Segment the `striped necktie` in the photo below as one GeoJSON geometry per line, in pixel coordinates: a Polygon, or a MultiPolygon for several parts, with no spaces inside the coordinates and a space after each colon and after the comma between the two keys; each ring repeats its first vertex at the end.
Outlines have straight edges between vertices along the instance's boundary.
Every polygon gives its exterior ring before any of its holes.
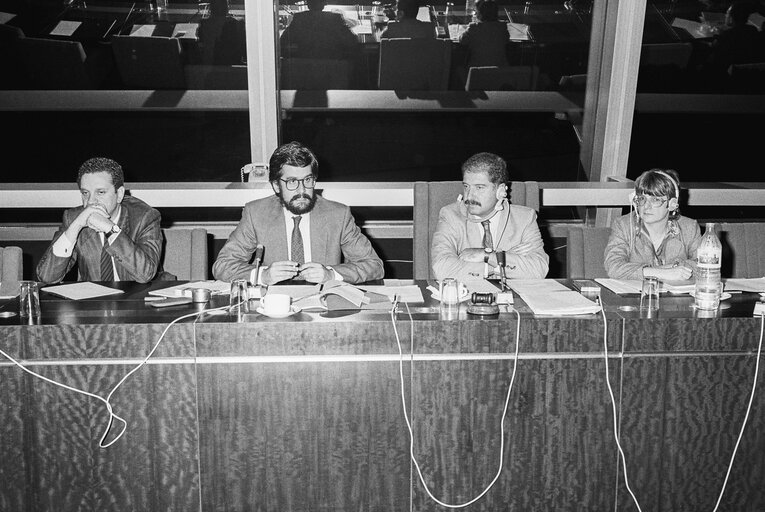
{"type": "Polygon", "coordinates": [[[111,256],[106,250],[109,244],[109,235],[104,232],[104,238],[102,250],[101,255],[101,281],[113,281],[114,279],[113,265],[111,256]]]}

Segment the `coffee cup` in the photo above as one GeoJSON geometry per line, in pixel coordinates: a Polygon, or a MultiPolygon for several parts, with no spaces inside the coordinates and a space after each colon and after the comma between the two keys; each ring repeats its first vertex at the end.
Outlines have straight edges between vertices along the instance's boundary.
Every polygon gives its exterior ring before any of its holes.
{"type": "Polygon", "coordinates": [[[286,294],[268,294],[261,299],[263,311],[266,315],[284,315],[290,313],[291,297],[286,294]]]}

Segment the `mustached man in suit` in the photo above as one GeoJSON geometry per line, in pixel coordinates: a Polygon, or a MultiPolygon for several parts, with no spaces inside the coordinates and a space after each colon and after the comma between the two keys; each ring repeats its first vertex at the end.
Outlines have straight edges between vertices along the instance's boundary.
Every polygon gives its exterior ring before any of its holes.
{"type": "Polygon", "coordinates": [[[507,189],[508,175],[506,163],[501,157],[491,153],[478,153],[467,160],[462,166],[463,180],[463,193],[456,202],[442,208],[431,245],[431,265],[437,279],[454,278],[465,281],[495,276],[499,274],[497,252],[505,252],[507,278],[544,278],[548,271],[549,257],[544,251],[535,211],[531,208],[510,204],[507,199],[507,189]]]}
{"type": "Polygon", "coordinates": [[[74,265],[78,265],[78,279],[82,281],[135,281],[143,283],[150,281],[156,275],[159,266],[162,242],[162,234],[160,228],[160,213],[139,199],[125,195],[123,170],[117,162],[107,158],[92,158],[83,163],[79,170],[77,179],[83,206],[65,210],[63,221],[37,267],[38,280],[45,283],[59,283],[74,265]]]}
{"type": "Polygon", "coordinates": [[[278,148],[271,157],[269,163],[269,179],[275,195],[245,204],[241,220],[221,250],[213,266],[213,273],[216,279],[227,281],[240,278],[268,285],[291,279],[302,279],[311,283],[321,283],[333,279],[356,283],[383,278],[383,265],[366,236],[362,234],[347,206],[323,198],[314,192],[319,164],[311,150],[297,142],[291,142],[278,148]],[[256,265],[251,263],[257,244],[262,244],[265,249],[259,276],[254,275],[256,265]]]}

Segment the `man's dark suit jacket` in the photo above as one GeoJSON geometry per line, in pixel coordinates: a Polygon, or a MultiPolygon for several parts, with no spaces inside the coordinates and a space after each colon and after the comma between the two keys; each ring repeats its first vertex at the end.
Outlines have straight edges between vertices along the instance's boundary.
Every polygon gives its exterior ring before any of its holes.
{"type": "Polygon", "coordinates": [[[281,36],[280,41],[282,56],[290,58],[334,59],[339,60],[352,58],[358,47],[358,41],[356,37],[346,24],[341,14],[329,12],[306,11],[296,13],[291,22],[281,36]]]}
{"type": "MultiPolygon", "coordinates": [[[[121,212],[118,224],[122,231],[112,242],[106,250],[113,256],[119,279],[141,282],[149,282],[155,275],[159,266],[162,243],[162,234],[160,228],[160,213],[141,200],[126,195],[121,204],[121,212]]],[[[84,208],[81,206],[65,210],[62,223],[37,267],[38,280],[47,283],[59,283],[74,265],[78,264],[78,281],[101,281],[100,259],[103,245],[98,232],[88,227],[83,228],[79,234],[70,257],[58,257],[53,254],[53,245],[77,217],[84,208]]]]}
{"type": "MultiPolygon", "coordinates": [[[[331,266],[346,282],[357,283],[383,278],[383,265],[367,238],[356,225],[349,208],[345,205],[325,199],[319,196],[311,213],[310,223],[311,257],[312,261],[331,266]]],[[[244,208],[241,220],[220,252],[213,266],[213,274],[216,279],[227,281],[239,278],[248,279],[254,266],[250,264],[257,244],[261,244],[265,247],[263,265],[267,266],[274,262],[288,260],[288,241],[283,207],[275,195],[248,203],[244,208]]]]}

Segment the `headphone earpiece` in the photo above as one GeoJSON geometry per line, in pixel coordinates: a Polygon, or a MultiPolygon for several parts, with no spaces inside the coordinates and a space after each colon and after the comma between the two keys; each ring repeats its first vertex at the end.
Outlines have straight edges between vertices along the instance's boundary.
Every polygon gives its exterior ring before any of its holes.
{"type": "Polygon", "coordinates": [[[499,186],[498,187],[496,191],[496,199],[500,201],[507,198],[507,185],[503,184],[499,186]]]}

